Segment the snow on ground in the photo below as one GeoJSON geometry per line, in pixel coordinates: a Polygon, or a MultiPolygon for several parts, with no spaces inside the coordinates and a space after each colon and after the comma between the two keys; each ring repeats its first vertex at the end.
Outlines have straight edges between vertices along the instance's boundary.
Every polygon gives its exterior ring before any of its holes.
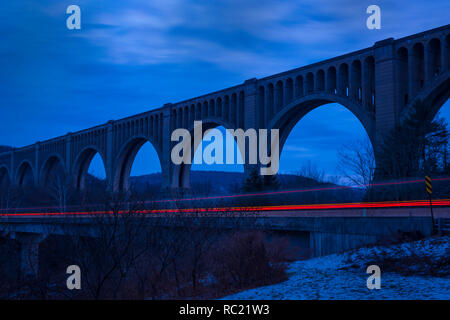
{"type": "Polygon", "coordinates": [[[439,277],[422,275],[418,275],[412,271],[410,276],[407,271],[401,274],[394,272],[384,272],[381,267],[381,289],[368,290],[366,282],[369,276],[366,272],[367,262],[381,255],[388,255],[397,256],[402,252],[406,255],[411,254],[432,256],[438,260],[443,258],[448,259],[450,252],[450,237],[442,237],[385,247],[381,246],[369,248],[362,248],[351,252],[320,257],[291,263],[288,269],[290,276],[288,280],[283,283],[252,289],[223,298],[229,300],[281,300],[285,299],[292,300],[315,299],[405,299],[411,300],[432,299],[450,299],[450,278],[447,274],[439,277]]]}

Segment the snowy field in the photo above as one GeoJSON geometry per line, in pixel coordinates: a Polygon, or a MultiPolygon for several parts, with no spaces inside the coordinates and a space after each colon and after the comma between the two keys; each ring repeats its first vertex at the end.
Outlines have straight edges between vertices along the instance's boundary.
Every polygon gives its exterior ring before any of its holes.
{"type": "Polygon", "coordinates": [[[450,299],[450,281],[448,260],[450,256],[450,237],[440,237],[405,244],[382,247],[363,248],[342,254],[337,254],[291,263],[288,269],[290,276],[288,280],[279,284],[257,288],[238,293],[224,298],[234,300],[251,300],[255,299],[270,300],[337,299],[411,299],[415,300],[430,299],[450,299]],[[366,273],[366,267],[381,258],[408,257],[404,271],[399,273],[391,271],[384,272],[381,263],[381,289],[369,290],[366,285],[367,279],[370,275],[366,273]],[[440,272],[439,276],[427,275],[423,270],[427,268],[427,264],[419,263],[411,263],[411,257],[422,257],[417,261],[425,261],[434,265],[445,263],[443,268],[439,267],[440,272]]]}

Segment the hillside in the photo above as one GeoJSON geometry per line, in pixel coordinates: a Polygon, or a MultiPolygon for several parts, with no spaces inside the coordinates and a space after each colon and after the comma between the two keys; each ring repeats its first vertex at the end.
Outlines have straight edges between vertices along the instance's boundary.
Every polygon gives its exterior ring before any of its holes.
{"type": "MultiPolygon", "coordinates": [[[[196,190],[202,193],[211,194],[224,194],[232,192],[240,192],[244,181],[244,173],[238,172],[208,171],[191,171],[190,182],[192,189],[196,190]]],[[[291,174],[279,174],[277,178],[280,185],[280,189],[287,189],[316,186],[329,186],[333,184],[320,182],[313,179],[291,174]]],[[[153,173],[155,174],[144,175],[130,178],[130,183],[135,187],[137,191],[144,190],[148,186],[159,186],[161,183],[161,173],[153,173]]]]}

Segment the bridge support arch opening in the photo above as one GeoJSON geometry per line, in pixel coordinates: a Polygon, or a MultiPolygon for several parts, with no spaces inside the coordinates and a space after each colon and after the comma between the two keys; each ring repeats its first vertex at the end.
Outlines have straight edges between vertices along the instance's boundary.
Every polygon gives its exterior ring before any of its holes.
{"type": "Polygon", "coordinates": [[[23,161],[19,166],[16,176],[16,184],[21,188],[27,188],[31,187],[35,185],[35,177],[33,169],[31,165],[28,161],[23,161]]]}
{"type": "Polygon", "coordinates": [[[92,175],[95,179],[104,180],[108,180],[106,173],[104,157],[102,155],[97,149],[92,147],[89,147],[82,151],[75,161],[73,172],[73,180],[74,186],[77,191],[82,191],[86,190],[87,184],[87,179],[90,173],[90,169],[93,164],[95,167],[95,171],[92,175]]]}
{"type": "MultiPolygon", "coordinates": [[[[209,121],[202,123],[202,132],[200,137],[194,137],[195,132],[193,128],[190,130],[192,142],[191,147],[191,164],[187,164],[173,165],[172,182],[171,186],[173,190],[190,190],[192,186],[191,179],[191,174],[192,170],[199,171],[215,171],[238,172],[245,172],[246,167],[241,154],[248,154],[239,148],[236,138],[231,133],[231,126],[221,121],[209,121]],[[223,148],[222,155],[212,154],[223,160],[222,163],[207,163],[203,158],[204,152],[209,154],[208,148],[215,142],[216,137],[211,134],[211,129],[217,129],[220,133],[220,138],[223,138],[221,144],[223,148]],[[227,153],[230,158],[233,153],[233,164],[226,164],[227,153]],[[231,146],[227,146],[227,141],[233,141],[231,151],[231,146]]],[[[202,194],[206,194],[212,191],[206,191],[208,180],[202,180],[206,184],[200,188],[196,188],[204,191],[195,190],[202,194]]],[[[207,172],[201,173],[207,175],[207,172]]]]}
{"type": "MultiPolygon", "coordinates": [[[[280,129],[280,173],[287,173],[300,172],[300,164],[303,159],[305,168],[312,164],[319,169],[325,169],[326,173],[335,176],[339,176],[336,168],[339,160],[338,153],[344,145],[359,144],[367,145],[367,154],[375,160],[370,171],[374,172],[376,166],[375,155],[376,141],[374,121],[372,114],[360,106],[338,100],[318,98],[312,99],[302,99],[294,103],[272,123],[273,127],[280,129]],[[325,122],[322,120],[333,114],[343,120],[343,123],[331,124],[333,117],[325,122]],[[343,140],[335,141],[333,137],[348,137],[343,140]],[[315,123],[314,125],[309,125],[309,120],[315,123]]],[[[341,183],[355,183],[342,178],[341,183]]]]}
{"type": "Polygon", "coordinates": [[[160,153],[153,142],[144,137],[137,137],[125,144],[115,162],[112,181],[113,192],[129,192],[131,185],[130,178],[133,174],[135,161],[139,162],[139,168],[136,168],[136,175],[140,175],[154,173],[158,172],[157,168],[159,163],[159,172],[163,173],[163,166],[160,153]],[[143,155],[142,159],[138,158],[137,157],[141,150],[143,150],[143,155]],[[153,168],[148,172],[148,167],[153,168]]]}
{"type": "Polygon", "coordinates": [[[63,159],[59,156],[55,155],[50,155],[44,163],[44,164],[41,170],[40,181],[41,186],[48,189],[59,189],[65,186],[67,182],[67,177],[63,159]]]}

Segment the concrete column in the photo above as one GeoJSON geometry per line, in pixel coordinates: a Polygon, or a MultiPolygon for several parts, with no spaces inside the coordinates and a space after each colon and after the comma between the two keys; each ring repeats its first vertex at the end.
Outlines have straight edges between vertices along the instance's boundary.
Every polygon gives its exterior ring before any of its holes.
{"type": "Polygon", "coordinates": [[[14,148],[10,153],[10,174],[11,184],[13,185],[17,185],[15,170],[15,150],[14,148]]]}
{"type": "Polygon", "coordinates": [[[168,103],[170,104],[165,104],[163,109],[162,130],[161,160],[162,164],[161,168],[162,172],[162,188],[166,189],[170,188],[172,183],[173,167],[171,160],[171,148],[172,144],[171,139],[171,122],[172,108],[172,104],[168,103]]]}
{"type": "Polygon", "coordinates": [[[320,89],[320,81],[319,74],[320,73],[316,72],[314,74],[314,86],[315,92],[319,92],[320,91],[319,87],[320,89]]]}
{"type": "Polygon", "coordinates": [[[307,73],[306,73],[303,78],[303,90],[304,96],[306,96],[310,94],[310,92],[308,92],[308,88],[307,73]]]}
{"type": "Polygon", "coordinates": [[[352,62],[350,61],[349,60],[348,67],[349,68],[348,71],[349,81],[348,85],[349,89],[349,96],[350,100],[352,100],[356,101],[356,90],[357,92],[356,83],[356,77],[352,62]]]}
{"type": "Polygon", "coordinates": [[[106,151],[106,161],[105,165],[106,177],[107,186],[108,190],[113,191],[114,189],[114,172],[113,153],[114,143],[117,143],[117,141],[114,141],[114,121],[110,120],[107,124],[106,151]]]}
{"type": "Polygon", "coordinates": [[[12,237],[20,243],[20,261],[21,275],[26,278],[35,278],[38,276],[39,260],[39,246],[40,242],[46,238],[46,235],[41,234],[29,233],[15,233],[12,237]]]}
{"type": "Polygon", "coordinates": [[[35,173],[34,182],[35,186],[39,186],[41,182],[40,179],[40,168],[39,164],[40,154],[40,142],[38,141],[35,145],[35,166],[34,175],[35,173]]]}
{"type": "Polygon", "coordinates": [[[431,61],[431,54],[429,44],[429,42],[428,42],[424,44],[424,86],[426,86],[426,84],[432,80],[434,70],[432,70],[431,61]]]}
{"type": "Polygon", "coordinates": [[[240,128],[245,127],[245,117],[246,109],[246,101],[247,97],[246,96],[247,94],[244,89],[243,91],[239,91],[237,95],[237,115],[236,119],[237,123],[237,128],[240,128]]]}
{"type": "Polygon", "coordinates": [[[266,123],[270,123],[273,114],[274,96],[274,91],[272,86],[268,85],[267,85],[265,89],[265,109],[266,123]]]}
{"type": "Polygon", "coordinates": [[[286,91],[287,87],[287,85],[286,81],[282,80],[281,79],[281,84],[280,95],[278,109],[277,111],[280,111],[286,105],[287,97],[286,91]]]}
{"type": "Polygon", "coordinates": [[[72,143],[72,134],[73,133],[69,132],[66,137],[66,153],[65,157],[66,159],[66,163],[65,165],[68,176],[71,178],[72,166],[72,159],[71,155],[72,143]]]}
{"type": "Polygon", "coordinates": [[[264,87],[262,87],[258,86],[258,108],[257,106],[259,122],[259,127],[265,127],[266,122],[265,105],[265,92],[264,87]]]}
{"type": "Polygon", "coordinates": [[[370,97],[371,93],[370,92],[370,81],[369,76],[370,76],[369,72],[367,64],[366,66],[366,61],[361,61],[361,87],[362,105],[367,108],[371,100],[370,97]]]}
{"type": "Polygon", "coordinates": [[[245,97],[244,98],[244,129],[250,128],[254,128],[256,129],[260,126],[258,126],[259,113],[257,99],[257,81],[255,78],[245,81],[244,86],[245,97]]]}
{"type": "Polygon", "coordinates": [[[289,81],[291,80],[285,79],[284,84],[284,92],[283,94],[284,100],[282,104],[282,108],[283,107],[292,101],[292,95],[293,89],[292,82],[289,81]]]}
{"type": "Polygon", "coordinates": [[[441,58],[442,72],[444,72],[450,69],[450,61],[448,44],[447,43],[445,37],[444,37],[440,39],[441,41],[441,58]]]}
{"type": "Polygon", "coordinates": [[[409,94],[410,94],[409,98],[411,101],[414,97],[416,93],[416,88],[414,80],[414,77],[416,73],[414,70],[415,63],[416,59],[413,52],[413,48],[408,49],[408,80],[409,94]]]}
{"type": "Polygon", "coordinates": [[[375,55],[375,74],[376,126],[376,140],[375,153],[377,151],[384,135],[388,133],[395,125],[397,121],[397,87],[395,79],[395,69],[396,65],[394,56],[393,39],[388,39],[376,43],[374,47],[375,55]]]}
{"type": "MultiPolygon", "coordinates": [[[[244,104],[245,108],[244,113],[244,130],[251,128],[258,130],[259,126],[258,124],[259,114],[258,106],[257,101],[257,80],[253,78],[248,80],[244,82],[244,87],[245,95],[244,104]]],[[[259,165],[252,165],[248,164],[249,160],[249,156],[248,143],[245,147],[246,149],[244,163],[244,173],[246,177],[250,174],[251,170],[259,168],[259,165]]],[[[276,92],[276,84],[273,91],[276,92]]],[[[274,106],[276,103],[275,98],[274,100],[274,106]]],[[[274,93],[274,98],[276,95],[274,93]]]]}

